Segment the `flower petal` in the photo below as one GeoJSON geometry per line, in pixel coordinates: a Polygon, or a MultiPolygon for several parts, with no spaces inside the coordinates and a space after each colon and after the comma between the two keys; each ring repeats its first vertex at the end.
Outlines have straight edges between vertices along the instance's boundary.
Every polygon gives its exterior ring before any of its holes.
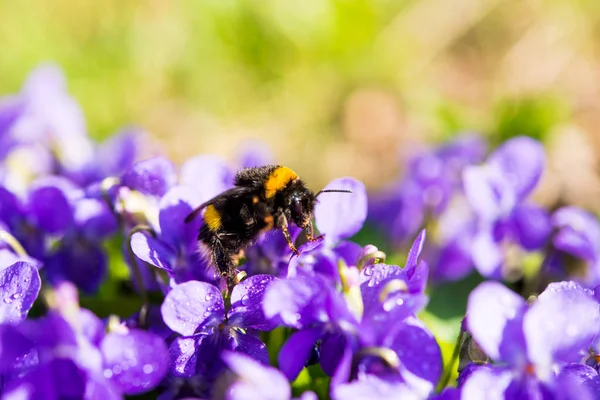
{"type": "Polygon", "coordinates": [[[128,128],[110,137],[100,145],[97,151],[97,161],[100,165],[103,176],[113,176],[122,174],[128,168],[133,164],[139,151],[141,137],[146,133],[136,128],[128,128]]]}
{"type": "Polygon", "coordinates": [[[301,276],[291,279],[283,279],[273,282],[267,290],[265,294],[263,305],[263,309],[266,318],[271,319],[276,318],[281,324],[299,329],[315,321],[315,316],[323,311],[318,307],[312,304],[317,296],[324,293],[328,287],[323,280],[320,280],[315,277],[308,277],[301,276]]]}
{"type": "Polygon", "coordinates": [[[345,337],[342,333],[332,333],[330,334],[326,334],[322,339],[320,347],[320,363],[323,370],[328,376],[333,376],[344,354],[345,349],[347,345],[347,341],[345,337]]]}
{"type": "Polygon", "coordinates": [[[73,211],[70,203],[66,195],[62,189],[57,186],[38,186],[31,191],[28,196],[28,203],[29,213],[33,220],[36,226],[49,233],[54,234],[64,233],[73,223],[73,211]]]}
{"type": "Polygon", "coordinates": [[[74,219],[75,225],[82,234],[87,238],[91,240],[97,240],[102,239],[116,232],[118,228],[118,221],[104,200],[91,198],[84,198],[75,202],[74,207],[74,219]]]}
{"type": "Polygon", "coordinates": [[[592,263],[600,258],[600,225],[594,215],[577,207],[570,206],[561,208],[554,213],[552,217],[552,222],[555,228],[559,230],[554,236],[553,243],[556,248],[586,261],[592,263]]]}
{"type": "Polygon", "coordinates": [[[163,318],[168,327],[174,331],[186,336],[190,336],[206,327],[211,327],[223,321],[224,317],[224,306],[221,293],[218,288],[208,283],[196,281],[190,281],[175,286],[167,295],[161,307],[163,318]]]}
{"type": "Polygon", "coordinates": [[[478,368],[469,376],[462,387],[461,394],[461,398],[469,400],[471,399],[502,400],[506,399],[505,393],[512,381],[512,373],[509,369],[493,368],[478,368]]]}
{"type": "Polygon", "coordinates": [[[463,171],[463,188],[467,199],[476,214],[481,218],[487,221],[494,221],[501,213],[500,200],[495,192],[492,182],[492,172],[485,166],[468,166],[463,171]]]}
{"type": "Polygon", "coordinates": [[[476,268],[484,277],[495,279],[501,279],[502,271],[503,256],[498,244],[495,241],[490,230],[484,227],[472,241],[471,251],[471,255],[476,268]]]}
{"type": "Polygon", "coordinates": [[[269,275],[254,275],[237,284],[233,289],[231,296],[231,308],[229,312],[229,322],[232,326],[236,326],[244,328],[252,328],[262,330],[270,330],[275,328],[276,324],[266,318],[264,314],[262,306],[265,292],[276,278],[269,275]]]}
{"type": "Polygon", "coordinates": [[[272,152],[269,146],[265,142],[253,140],[242,143],[238,152],[239,165],[244,168],[256,167],[274,164],[274,160],[272,152]]]}
{"type": "Polygon", "coordinates": [[[199,196],[199,204],[204,202],[232,187],[233,183],[234,173],[226,162],[222,159],[216,156],[210,155],[201,155],[188,160],[182,165],[180,173],[180,183],[191,187],[196,190],[199,196]]]}
{"type": "Polygon", "coordinates": [[[422,230],[417,237],[410,248],[406,263],[405,268],[415,267],[418,263],[418,258],[423,248],[426,236],[426,231],[422,230]]]}
{"type": "Polygon", "coordinates": [[[384,346],[389,347],[397,353],[401,363],[401,368],[400,372],[407,383],[425,396],[429,395],[436,385],[441,376],[443,367],[442,362],[441,350],[434,336],[420,321],[413,317],[410,317],[404,321],[397,323],[390,331],[389,335],[384,340],[384,346]]]}
{"type": "Polygon", "coordinates": [[[423,398],[412,391],[409,386],[404,383],[385,380],[375,375],[366,375],[360,379],[347,383],[337,385],[332,388],[332,399],[337,400],[346,400],[350,399],[357,400],[368,400],[375,399],[390,400],[394,399],[417,400],[423,398]]]}
{"type": "Polygon", "coordinates": [[[366,190],[363,183],[353,178],[340,178],[334,180],[327,185],[324,189],[334,189],[351,190],[352,194],[344,193],[324,193],[319,196],[317,204],[315,208],[315,217],[318,230],[325,235],[326,241],[330,243],[335,243],[341,239],[349,238],[358,232],[362,227],[366,219],[367,213],[367,199],[366,190]]]}
{"type": "Polygon", "coordinates": [[[553,361],[561,361],[568,362],[577,361],[580,357],[579,352],[586,350],[599,331],[600,323],[600,313],[598,307],[598,303],[591,294],[578,287],[560,290],[545,290],[527,312],[524,318],[523,327],[527,343],[527,351],[530,360],[537,364],[548,365],[553,361]]]}
{"type": "Polygon", "coordinates": [[[175,251],[159,240],[155,239],[149,234],[145,232],[137,232],[132,235],[130,243],[132,251],[140,259],[154,266],[165,270],[171,272],[173,271],[171,261],[175,256],[175,251]]]}
{"type": "Polygon", "coordinates": [[[169,369],[172,374],[177,377],[185,377],[190,378],[196,374],[198,339],[195,337],[177,337],[171,344],[169,348],[170,367],[169,369]]]}
{"type": "Polygon", "coordinates": [[[518,320],[525,307],[525,301],[515,293],[500,283],[490,281],[482,283],[473,290],[469,296],[467,306],[467,324],[472,336],[489,357],[495,360],[509,361],[512,357],[516,357],[525,351],[525,344],[521,334],[514,337],[505,336],[503,332],[518,320]],[[505,345],[508,349],[504,350],[505,345]]]}
{"type": "Polygon", "coordinates": [[[56,285],[60,282],[65,280],[73,283],[87,293],[93,293],[97,291],[99,287],[106,277],[107,271],[107,257],[100,245],[95,243],[90,243],[86,241],[67,243],[53,254],[51,254],[45,262],[45,274],[49,281],[56,285]]]}
{"type": "Polygon", "coordinates": [[[265,344],[259,339],[249,334],[244,334],[236,332],[233,336],[236,345],[232,349],[246,354],[264,365],[269,365],[269,355],[265,344]]]}
{"type": "Polygon", "coordinates": [[[492,167],[497,168],[501,171],[504,178],[516,194],[518,198],[522,200],[533,190],[540,178],[544,169],[545,159],[545,152],[542,144],[538,141],[528,137],[522,136],[510,139],[505,142],[490,155],[488,162],[492,167]]]}
{"type": "Polygon", "coordinates": [[[288,380],[293,381],[298,375],[308,360],[313,350],[314,344],[321,336],[321,330],[318,328],[305,329],[292,334],[280,350],[278,358],[279,369],[284,373],[288,380]]]}
{"type": "Polygon", "coordinates": [[[159,336],[141,330],[133,329],[126,333],[108,333],[101,342],[100,347],[104,360],[104,376],[108,378],[124,393],[130,395],[138,394],[148,391],[157,385],[167,372],[168,362],[168,353],[165,343],[159,336]]]}
{"type": "Polygon", "coordinates": [[[175,184],[177,178],[174,166],[169,160],[163,157],[155,157],[146,160],[140,161],[131,166],[122,176],[121,180],[123,185],[130,188],[138,191],[144,194],[161,197],[175,184]]]}
{"type": "Polygon", "coordinates": [[[0,324],[0,373],[4,373],[12,369],[14,369],[18,359],[22,359],[28,352],[34,348],[34,343],[23,335],[18,328],[18,325],[6,324],[0,324]]]}
{"type": "Polygon", "coordinates": [[[526,204],[517,206],[512,217],[517,236],[521,245],[528,250],[535,250],[540,248],[546,244],[550,237],[552,230],[550,216],[546,210],[538,206],[530,204],[526,204]]]}
{"type": "Polygon", "coordinates": [[[18,262],[0,271],[0,297],[2,300],[0,303],[0,323],[16,323],[25,319],[30,309],[37,298],[41,287],[41,280],[37,268],[25,262],[18,262]]]}
{"type": "Polygon", "coordinates": [[[199,202],[197,200],[198,197],[192,189],[186,186],[175,186],[168,191],[161,199],[159,205],[159,221],[161,233],[161,237],[174,248],[181,248],[184,250],[190,250],[195,246],[200,226],[202,222],[199,217],[189,223],[184,222],[185,219],[199,202]]]}
{"type": "Polygon", "coordinates": [[[271,399],[279,399],[286,400],[291,398],[291,389],[289,383],[286,378],[281,372],[274,368],[266,366],[242,354],[228,351],[224,351],[222,357],[229,368],[240,378],[231,385],[227,391],[227,400],[234,400],[271,399]]]}

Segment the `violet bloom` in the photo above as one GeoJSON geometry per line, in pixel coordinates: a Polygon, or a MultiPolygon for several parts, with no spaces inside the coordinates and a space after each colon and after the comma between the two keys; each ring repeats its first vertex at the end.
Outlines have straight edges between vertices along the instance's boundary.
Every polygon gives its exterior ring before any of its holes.
{"type": "Polygon", "coordinates": [[[316,226],[323,239],[319,242],[307,243],[300,247],[301,256],[292,258],[288,266],[287,276],[291,277],[305,273],[317,273],[339,282],[338,263],[341,259],[347,264],[353,265],[361,249],[359,245],[351,241],[347,240],[361,229],[367,216],[367,197],[364,185],[359,181],[352,178],[339,178],[330,182],[324,189],[336,189],[351,190],[353,193],[324,193],[318,197],[318,202],[315,208],[315,216],[316,226]]]}
{"type": "Polygon", "coordinates": [[[550,261],[546,267],[553,269],[548,273],[562,277],[567,275],[589,287],[594,287],[600,284],[600,224],[595,216],[577,207],[569,206],[557,210],[552,217],[552,223],[557,232],[553,235],[552,243],[555,250],[550,256],[550,261]],[[569,268],[566,255],[573,256],[585,264],[580,268],[569,268]]]}
{"type": "MultiPolygon", "coordinates": [[[[228,378],[232,381],[227,387],[221,397],[226,400],[250,400],[254,399],[277,400],[290,400],[292,397],[290,385],[286,377],[280,371],[275,368],[262,364],[242,353],[226,351],[221,355],[233,375],[233,378],[228,378]]],[[[313,392],[307,391],[302,394],[299,400],[317,400],[317,396],[313,392]]]]}
{"type": "Polygon", "coordinates": [[[432,150],[420,152],[409,160],[407,167],[406,176],[394,184],[382,193],[374,195],[369,210],[369,221],[383,229],[394,245],[410,244],[410,240],[423,228],[428,218],[438,216],[449,207],[454,196],[461,191],[461,173],[465,166],[480,162],[484,157],[486,150],[486,143],[478,136],[466,134],[450,142],[432,150]]]}
{"type": "Polygon", "coordinates": [[[80,106],[74,98],[67,93],[65,78],[61,70],[54,65],[44,64],[32,71],[19,94],[0,101],[0,159],[3,163],[0,167],[0,180],[7,187],[20,194],[24,193],[28,184],[32,179],[53,174],[61,174],[81,185],[86,185],[102,179],[107,176],[118,174],[135,160],[139,152],[139,131],[127,130],[99,145],[93,142],[87,133],[85,120],[80,106]]]}
{"type": "Polygon", "coordinates": [[[167,295],[161,308],[164,321],[168,327],[182,336],[174,340],[170,349],[172,364],[172,375],[189,378],[199,375],[206,383],[207,391],[213,379],[221,373],[224,367],[220,355],[223,350],[233,350],[245,353],[264,364],[268,364],[268,355],[264,343],[257,337],[256,332],[270,330],[276,326],[265,319],[261,306],[265,290],[271,285],[275,278],[267,275],[255,275],[237,284],[232,290],[229,307],[225,305],[222,294],[216,286],[205,282],[190,281],[174,286],[167,295]]]}
{"type": "Polygon", "coordinates": [[[53,295],[49,314],[37,320],[27,320],[9,329],[0,329],[0,343],[4,350],[8,344],[13,350],[0,354],[0,364],[3,368],[3,394],[24,399],[41,399],[74,398],[90,400],[121,399],[123,394],[140,394],[156,386],[166,373],[168,356],[166,346],[161,338],[150,333],[121,326],[113,327],[110,333],[105,333],[106,326],[89,311],[78,307],[76,290],[71,284],[60,284],[53,295]]]}
{"type": "Polygon", "coordinates": [[[55,245],[49,249],[45,249],[42,258],[45,266],[44,271],[46,277],[53,285],[64,280],[73,282],[85,292],[94,293],[105,278],[107,269],[107,258],[101,242],[116,232],[118,225],[116,218],[103,199],[85,197],[84,191],[66,179],[57,177],[47,177],[34,182],[30,189],[27,200],[28,216],[34,225],[49,238],[55,239],[55,245]]]}
{"type": "Polygon", "coordinates": [[[557,380],[556,369],[580,360],[598,333],[600,320],[598,302],[589,291],[572,282],[551,283],[532,305],[528,306],[522,298],[498,282],[484,282],[474,289],[469,298],[467,308],[467,324],[470,332],[479,345],[495,363],[493,368],[477,368],[467,377],[462,387],[462,399],[480,399],[493,392],[494,398],[503,399],[516,398],[531,399],[549,396],[560,398],[568,398],[567,394],[570,389],[557,380]]]}
{"type": "Polygon", "coordinates": [[[131,237],[131,248],[138,259],[138,269],[145,263],[167,272],[175,284],[190,280],[215,281],[217,277],[214,271],[208,266],[208,258],[198,252],[197,236],[202,222],[200,218],[185,224],[186,217],[195,207],[232,186],[233,172],[225,162],[216,157],[208,156],[197,156],[185,162],[182,166],[178,177],[172,164],[166,159],[159,157],[137,163],[122,176],[122,183],[129,188],[144,195],[140,202],[139,196],[129,194],[131,201],[124,200],[124,209],[133,203],[143,203],[143,217],[154,232],[136,232],[131,237]]]}
{"type": "Polygon", "coordinates": [[[540,207],[525,201],[536,185],[543,171],[545,158],[543,146],[535,140],[527,137],[517,137],[507,141],[492,153],[484,165],[467,167],[464,172],[464,187],[467,197],[477,216],[477,232],[471,245],[474,264],[483,276],[499,279],[513,272],[508,270],[505,251],[508,246],[515,246],[528,251],[538,250],[546,244],[552,231],[548,213],[540,207]]]}
{"type": "Polygon", "coordinates": [[[426,265],[416,263],[422,245],[423,235],[419,236],[409,257],[409,265],[403,270],[399,267],[378,264],[371,267],[367,276],[360,276],[356,268],[341,266],[340,270],[342,292],[337,291],[331,280],[320,274],[310,275],[304,274],[276,282],[266,293],[263,306],[266,315],[281,324],[298,329],[288,340],[279,353],[279,366],[290,380],[295,379],[312,354],[315,343],[319,342],[320,362],[323,369],[328,375],[333,376],[332,387],[374,374],[390,383],[406,383],[419,393],[426,396],[434,387],[441,373],[441,353],[433,335],[413,316],[423,305],[422,292],[427,275],[426,265]]]}

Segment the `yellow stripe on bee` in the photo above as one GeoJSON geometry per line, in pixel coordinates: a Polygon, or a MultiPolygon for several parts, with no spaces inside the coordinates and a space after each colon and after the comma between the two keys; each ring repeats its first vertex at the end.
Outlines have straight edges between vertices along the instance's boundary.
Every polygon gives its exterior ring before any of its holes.
{"type": "Polygon", "coordinates": [[[278,191],[282,189],[288,184],[299,177],[294,171],[287,167],[278,167],[272,172],[267,180],[264,185],[265,193],[266,198],[272,198],[278,191]]]}
{"type": "Polygon", "coordinates": [[[207,225],[211,231],[217,231],[221,226],[221,217],[219,213],[213,205],[208,205],[206,209],[204,216],[204,220],[207,225]]]}

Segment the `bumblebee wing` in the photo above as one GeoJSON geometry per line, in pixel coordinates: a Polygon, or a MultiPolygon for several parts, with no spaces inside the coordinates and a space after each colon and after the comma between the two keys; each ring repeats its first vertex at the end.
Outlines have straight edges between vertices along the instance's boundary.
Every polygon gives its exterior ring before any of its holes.
{"type": "Polygon", "coordinates": [[[233,187],[209,200],[197,207],[185,218],[184,222],[188,223],[195,219],[202,210],[208,206],[212,204],[216,204],[224,201],[229,198],[236,197],[246,195],[250,192],[249,188],[243,187],[233,187]]]}

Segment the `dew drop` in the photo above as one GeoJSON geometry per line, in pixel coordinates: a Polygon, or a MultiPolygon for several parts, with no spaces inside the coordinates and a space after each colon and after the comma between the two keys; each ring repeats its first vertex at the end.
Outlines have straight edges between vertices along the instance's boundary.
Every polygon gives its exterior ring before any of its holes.
{"type": "Polygon", "coordinates": [[[151,374],[154,370],[154,366],[151,364],[145,364],[143,367],[143,372],[146,374],[151,374]]]}
{"type": "Polygon", "coordinates": [[[249,297],[246,293],[243,297],[242,295],[241,301],[242,305],[247,305],[249,301],[249,297]]]}
{"type": "Polygon", "coordinates": [[[111,369],[105,369],[103,373],[104,377],[108,379],[110,379],[113,375],[113,373],[111,369]]]}
{"type": "Polygon", "coordinates": [[[121,366],[117,365],[115,365],[112,369],[113,374],[115,375],[119,375],[122,371],[122,370],[121,366]]]}

